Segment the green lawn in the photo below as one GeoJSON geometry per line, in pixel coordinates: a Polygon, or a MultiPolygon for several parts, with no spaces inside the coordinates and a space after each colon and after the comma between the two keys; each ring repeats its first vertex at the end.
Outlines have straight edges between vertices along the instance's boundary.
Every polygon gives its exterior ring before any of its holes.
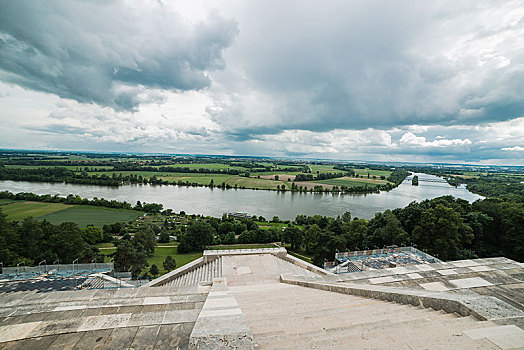
{"type": "MultiPolygon", "coordinates": [[[[142,271],[142,274],[149,271],[150,266],[154,264],[158,267],[161,275],[162,275],[170,271],[165,271],[163,267],[163,262],[168,255],[172,256],[176,260],[177,268],[182,266],[201,257],[203,252],[195,252],[184,254],[177,254],[177,247],[167,247],[157,246],[153,255],[147,259],[149,266],[142,271]]],[[[116,248],[109,249],[103,249],[99,251],[106,256],[104,260],[105,262],[109,262],[111,258],[107,255],[114,253],[116,250],[116,248]]]]}
{"type": "Polygon", "coordinates": [[[71,221],[77,223],[81,228],[91,224],[100,227],[106,224],[110,224],[118,222],[130,221],[144,214],[142,212],[130,210],[109,208],[92,206],[82,206],[78,205],[76,206],[66,205],[66,209],[40,216],[39,218],[46,219],[54,224],[59,224],[63,222],[71,221]]]}
{"type": "Polygon", "coordinates": [[[9,204],[2,205],[2,211],[7,215],[9,220],[21,220],[30,216],[35,217],[39,217],[43,215],[47,215],[65,210],[71,206],[65,204],[57,203],[32,202],[30,201],[17,201],[9,204]]]}
{"type": "MultiPolygon", "coordinates": [[[[287,227],[288,225],[289,224],[281,223],[274,223],[257,221],[256,222],[260,229],[268,229],[272,227],[279,228],[277,229],[282,229],[282,227],[287,227]]],[[[267,218],[266,219],[270,220],[273,218],[267,218]]]]}
{"type": "Polygon", "coordinates": [[[9,199],[0,199],[0,205],[3,205],[16,202],[15,200],[9,199]]]}

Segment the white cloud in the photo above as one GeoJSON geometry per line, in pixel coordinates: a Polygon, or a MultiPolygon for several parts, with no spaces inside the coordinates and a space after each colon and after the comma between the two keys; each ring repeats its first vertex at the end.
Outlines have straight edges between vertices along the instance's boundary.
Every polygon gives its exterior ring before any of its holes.
{"type": "Polygon", "coordinates": [[[515,146],[513,147],[509,147],[501,148],[502,151],[515,151],[519,152],[524,151],[524,147],[519,146],[515,146]]]}
{"type": "Polygon", "coordinates": [[[472,144],[471,140],[467,139],[454,139],[450,140],[441,138],[433,141],[427,141],[425,137],[419,137],[414,134],[410,132],[408,132],[403,135],[399,141],[400,146],[401,145],[419,147],[432,147],[441,148],[459,146],[470,145],[472,144]]]}
{"type": "Polygon", "coordinates": [[[133,2],[118,0],[109,2],[51,1],[39,5],[25,0],[0,2],[0,147],[167,152],[320,157],[346,159],[424,161],[498,161],[518,164],[524,161],[516,157],[524,139],[524,8],[520,1],[467,1],[377,3],[368,1],[307,3],[292,0],[285,3],[273,0],[248,2],[210,0],[133,2]]]}

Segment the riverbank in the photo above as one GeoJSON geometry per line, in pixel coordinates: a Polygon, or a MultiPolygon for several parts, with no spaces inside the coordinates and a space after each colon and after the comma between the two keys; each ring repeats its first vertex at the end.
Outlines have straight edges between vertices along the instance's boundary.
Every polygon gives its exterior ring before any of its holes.
{"type": "MultiPolygon", "coordinates": [[[[434,183],[421,181],[419,186],[412,186],[410,181],[406,180],[393,190],[386,192],[362,194],[320,193],[281,191],[232,190],[212,188],[151,185],[134,185],[115,187],[57,183],[41,183],[5,180],[0,182],[0,190],[7,190],[14,193],[25,192],[64,196],[75,194],[83,198],[122,201],[134,204],[138,201],[162,204],[164,209],[169,208],[176,212],[184,211],[189,214],[200,214],[219,217],[224,213],[241,211],[253,215],[262,216],[269,219],[276,215],[283,220],[294,220],[297,215],[322,215],[335,217],[349,211],[356,217],[369,219],[379,212],[405,206],[414,201],[420,201],[446,195],[450,195],[472,202],[483,197],[472,193],[462,187],[457,188],[445,183],[434,183]]],[[[417,173],[420,180],[427,178],[437,178],[432,175],[417,173]]]]}

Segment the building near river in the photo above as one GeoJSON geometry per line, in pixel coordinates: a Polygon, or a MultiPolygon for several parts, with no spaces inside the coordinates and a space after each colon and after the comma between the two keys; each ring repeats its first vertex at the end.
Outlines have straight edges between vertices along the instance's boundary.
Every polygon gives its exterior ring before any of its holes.
{"type": "Polygon", "coordinates": [[[202,257],[140,287],[59,291],[34,291],[0,292],[0,349],[210,349],[334,349],[361,348],[388,349],[392,348],[461,349],[516,349],[524,346],[524,264],[504,258],[479,259],[445,262],[438,261],[339,274],[317,267],[287,254],[284,248],[205,251],[202,257]]]}

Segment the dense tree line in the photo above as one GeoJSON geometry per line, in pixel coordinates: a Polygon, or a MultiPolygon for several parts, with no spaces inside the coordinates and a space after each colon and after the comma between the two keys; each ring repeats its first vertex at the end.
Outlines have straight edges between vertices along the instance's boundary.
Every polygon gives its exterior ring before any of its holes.
{"type": "Polygon", "coordinates": [[[7,168],[0,165],[0,180],[30,181],[39,182],[60,182],[82,184],[87,184],[107,186],[119,186],[125,184],[170,184],[166,181],[161,180],[154,176],[148,179],[136,174],[123,175],[114,173],[109,176],[105,174],[89,174],[85,171],[78,173],[72,170],[62,167],[22,169],[24,168],[7,168]]]}
{"type": "Polygon", "coordinates": [[[19,263],[23,263],[28,266],[34,265],[45,259],[49,265],[58,259],[62,263],[71,263],[76,259],[85,263],[90,262],[96,258],[101,261],[98,249],[94,244],[103,241],[103,231],[97,227],[89,226],[84,229],[79,228],[77,224],[70,222],[66,222],[59,225],[54,225],[45,220],[44,221],[28,218],[20,222],[9,222],[0,207],[0,261],[6,266],[14,266],[19,263]]]}
{"type": "Polygon", "coordinates": [[[84,205],[97,206],[120,209],[124,209],[142,211],[150,213],[160,213],[163,209],[163,205],[156,203],[141,203],[139,200],[134,207],[130,203],[113,200],[108,200],[101,198],[94,197],[93,199],[81,198],[80,196],[71,194],[66,197],[62,197],[57,195],[41,195],[25,192],[14,194],[8,191],[2,191],[0,194],[0,199],[22,200],[29,201],[70,204],[75,205],[84,205]]]}
{"type": "Polygon", "coordinates": [[[407,171],[402,169],[397,169],[393,171],[392,172],[387,178],[388,181],[393,183],[397,186],[404,181],[405,178],[411,174],[407,171]]]}
{"type": "Polygon", "coordinates": [[[349,212],[336,218],[317,215],[313,216],[298,215],[293,223],[283,231],[275,227],[268,229],[260,229],[252,219],[211,218],[206,221],[201,219],[191,222],[187,230],[181,237],[179,252],[204,249],[206,245],[217,244],[284,242],[290,244],[292,250],[312,255],[314,263],[321,266],[325,259],[332,260],[336,251],[380,248],[395,244],[399,246],[415,244],[421,249],[443,260],[451,260],[482,257],[504,256],[519,261],[523,261],[524,251],[524,203],[510,202],[497,199],[480,200],[472,203],[449,196],[444,196],[435,199],[412,203],[405,207],[378,213],[370,220],[352,218],[349,212]]]}
{"type": "Polygon", "coordinates": [[[313,255],[316,264],[321,264],[324,259],[332,260],[335,250],[350,250],[380,247],[393,244],[400,245],[415,244],[421,249],[444,260],[449,260],[480,257],[503,256],[520,261],[523,259],[524,237],[524,203],[507,202],[496,199],[488,199],[471,204],[464,200],[445,196],[434,199],[411,203],[406,207],[379,213],[371,220],[340,218],[335,219],[322,217],[297,218],[297,221],[305,224],[304,234],[305,238],[304,250],[313,255]]]}
{"type": "Polygon", "coordinates": [[[240,170],[236,169],[197,168],[184,167],[166,166],[144,166],[136,164],[128,163],[123,163],[121,164],[115,164],[113,169],[108,169],[105,171],[141,171],[170,173],[198,173],[221,174],[238,175],[242,173],[240,170]]]}
{"type": "Polygon", "coordinates": [[[349,176],[349,172],[345,174],[340,172],[341,173],[319,173],[315,176],[312,174],[297,174],[295,178],[295,181],[306,181],[323,180],[337,178],[345,176],[349,176]]]}

